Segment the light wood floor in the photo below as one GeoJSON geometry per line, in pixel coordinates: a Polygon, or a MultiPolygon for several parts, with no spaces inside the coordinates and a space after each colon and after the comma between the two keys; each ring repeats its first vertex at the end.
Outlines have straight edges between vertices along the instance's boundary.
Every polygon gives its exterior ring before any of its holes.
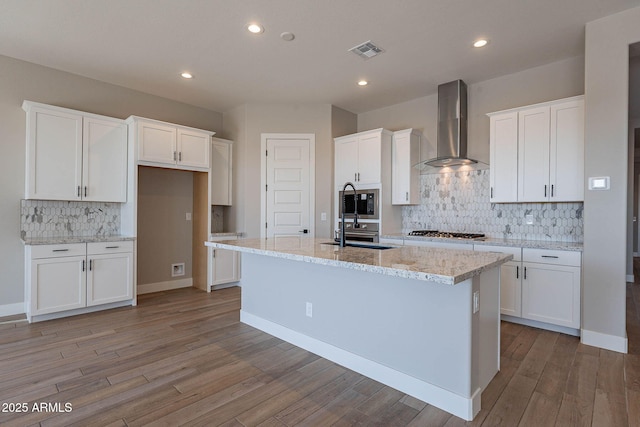
{"type": "Polygon", "coordinates": [[[191,288],[141,296],[137,306],[29,325],[24,323],[0,323],[0,400],[3,404],[0,420],[2,426],[54,425],[103,426],[147,425],[232,426],[351,426],[457,426],[465,424],[483,426],[640,426],[640,285],[628,285],[627,309],[630,353],[625,355],[582,345],[573,337],[503,322],[501,370],[481,397],[483,409],[471,424],[440,410],[239,322],[240,293],[237,287],[208,294],[191,288]],[[27,403],[27,413],[18,413],[4,403],[27,403]],[[33,404],[53,404],[47,412],[33,412],[33,404]],[[72,412],[62,412],[65,402],[72,404],[72,412]]]}

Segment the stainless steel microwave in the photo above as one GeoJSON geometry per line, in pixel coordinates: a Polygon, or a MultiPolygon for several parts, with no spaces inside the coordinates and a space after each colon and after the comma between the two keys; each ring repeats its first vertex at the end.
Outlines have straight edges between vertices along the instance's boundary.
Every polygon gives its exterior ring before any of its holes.
{"type": "Polygon", "coordinates": [[[339,218],[342,218],[342,212],[347,212],[347,219],[354,214],[356,203],[357,203],[358,217],[362,219],[380,219],[379,196],[379,189],[363,189],[361,190],[357,190],[355,196],[352,190],[342,191],[339,192],[339,218]]]}

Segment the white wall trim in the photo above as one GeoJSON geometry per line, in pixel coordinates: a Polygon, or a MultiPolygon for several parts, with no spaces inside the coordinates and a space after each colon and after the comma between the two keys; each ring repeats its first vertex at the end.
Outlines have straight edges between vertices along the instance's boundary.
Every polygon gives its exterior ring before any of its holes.
{"type": "Polygon", "coordinates": [[[625,333],[625,337],[621,337],[588,330],[582,329],[581,334],[581,343],[588,345],[605,349],[622,353],[628,353],[628,339],[625,333]]]}
{"type": "Polygon", "coordinates": [[[1,305],[0,306],[0,317],[9,316],[26,313],[25,308],[25,303],[23,302],[18,303],[1,305]]]}
{"type": "Polygon", "coordinates": [[[315,179],[315,133],[306,134],[284,133],[261,133],[261,166],[260,173],[261,181],[260,192],[261,196],[260,213],[260,238],[266,238],[266,230],[265,226],[266,220],[266,193],[264,190],[266,183],[266,167],[267,159],[266,155],[267,139],[304,139],[309,140],[309,154],[310,152],[309,165],[310,209],[309,238],[315,237],[315,179]]]}
{"type": "Polygon", "coordinates": [[[477,389],[471,397],[467,398],[393,369],[340,348],[308,336],[241,310],[240,315],[241,322],[249,325],[350,369],[426,402],[468,421],[472,420],[481,408],[481,389],[477,389]]]}
{"type": "Polygon", "coordinates": [[[193,278],[186,278],[184,279],[152,283],[148,284],[138,285],[137,288],[137,295],[163,291],[182,288],[189,287],[193,287],[193,278]]]}

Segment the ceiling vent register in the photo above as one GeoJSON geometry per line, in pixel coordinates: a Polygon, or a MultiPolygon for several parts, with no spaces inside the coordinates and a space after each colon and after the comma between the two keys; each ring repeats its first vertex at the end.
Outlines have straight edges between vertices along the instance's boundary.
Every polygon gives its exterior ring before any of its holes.
{"type": "Polygon", "coordinates": [[[354,53],[362,58],[366,60],[376,56],[384,52],[384,50],[376,45],[370,41],[367,41],[348,50],[354,53]]]}

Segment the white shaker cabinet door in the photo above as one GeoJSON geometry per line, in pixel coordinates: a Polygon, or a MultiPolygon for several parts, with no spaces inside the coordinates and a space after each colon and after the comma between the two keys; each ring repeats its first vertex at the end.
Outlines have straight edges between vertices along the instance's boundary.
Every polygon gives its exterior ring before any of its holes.
{"type": "Polygon", "coordinates": [[[176,141],[177,135],[177,131],[176,127],[153,122],[146,122],[142,120],[138,122],[138,160],[140,161],[174,165],[177,160],[176,141]]]}
{"type": "Polygon", "coordinates": [[[208,168],[210,163],[209,153],[210,143],[210,134],[188,130],[178,129],[177,134],[178,139],[177,148],[178,164],[180,165],[194,167],[208,168]]]}
{"type": "Polygon", "coordinates": [[[86,260],[84,255],[80,256],[34,259],[31,263],[30,303],[31,315],[38,315],[86,307],[86,260]]]}
{"type": "Polygon", "coordinates": [[[550,193],[549,182],[549,141],[550,111],[549,106],[528,109],[519,112],[518,127],[518,141],[519,156],[518,173],[518,202],[542,202],[547,201],[550,193]]]}
{"type": "Polygon", "coordinates": [[[341,188],[347,182],[351,182],[355,184],[357,180],[358,154],[358,143],[357,136],[352,136],[352,137],[336,139],[335,146],[335,185],[341,188]]]}
{"type": "Polygon", "coordinates": [[[377,132],[376,133],[358,136],[358,184],[372,184],[381,182],[381,155],[382,147],[381,134],[377,132]]]}
{"type": "Polygon", "coordinates": [[[212,138],[211,155],[211,171],[210,175],[211,197],[211,205],[232,205],[232,141],[223,140],[216,138],[212,138]]]}
{"type": "Polygon", "coordinates": [[[54,200],[81,200],[82,173],[82,127],[83,115],[32,106],[28,113],[27,140],[27,155],[26,198],[31,199],[54,200]]]}
{"type": "Polygon", "coordinates": [[[83,128],[83,176],[82,199],[90,201],[119,202],[126,202],[127,178],[127,125],[121,121],[110,121],[85,116],[83,128]]]}
{"type": "Polygon", "coordinates": [[[520,317],[522,312],[521,310],[522,272],[521,263],[512,261],[506,263],[501,266],[500,288],[500,310],[502,314],[518,317],[520,317]]]}
{"type": "Polygon", "coordinates": [[[213,272],[212,276],[211,285],[216,285],[237,282],[240,278],[240,252],[214,248],[212,251],[213,272]]]}
{"type": "Polygon", "coordinates": [[[572,328],[580,328],[580,267],[531,263],[524,262],[523,266],[522,297],[522,317],[524,318],[572,328]]]}
{"type": "Polygon", "coordinates": [[[575,100],[551,106],[550,161],[550,201],[580,201],[584,199],[584,100],[575,100]]]}
{"type": "Polygon", "coordinates": [[[128,253],[119,253],[88,256],[87,287],[87,306],[97,305],[121,301],[128,300],[133,298],[133,253],[128,253]]]}
{"type": "Polygon", "coordinates": [[[490,116],[490,201],[493,203],[510,202],[516,202],[518,197],[518,112],[510,112],[502,114],[490,116]]]}

